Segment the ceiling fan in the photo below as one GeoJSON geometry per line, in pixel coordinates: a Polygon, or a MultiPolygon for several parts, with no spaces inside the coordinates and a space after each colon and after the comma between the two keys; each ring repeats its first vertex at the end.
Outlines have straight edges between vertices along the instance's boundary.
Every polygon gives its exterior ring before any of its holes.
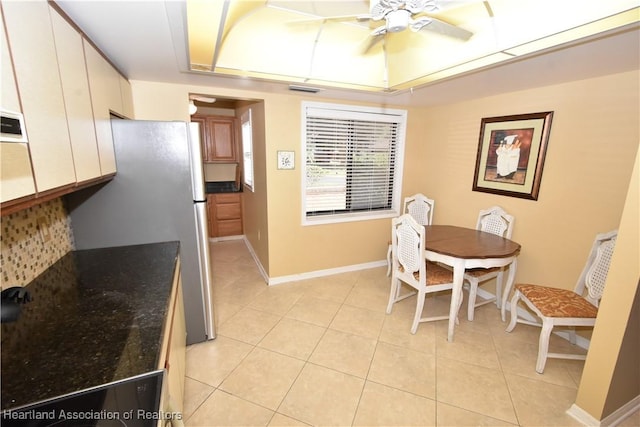
{"type": "Polygon", "coordinates": [[[425,30],[434,32],[465,41],[470,39],[473,33],[463,28],[443,21],[432,16],[431,14],[440,10],[439,1],[435,0],[370,0],[370,13],[363,15],[324,17],[319,18],[315,20],[330,21],[347,21],[368,22],[385,21],[381,25],[375,28],[370,34],[369,42],[364,50],[365,54],[369,50],[387,34],[401,32],[408,28],[414,32],[425,30]]]}
{"type": "Polygon", "coordinates": [[[371,35],[376,36],[403,31],[409,28],[415,32],[425,29],[436,31],[446,35],[464,40],[467,40],[474,34],[464,29],[444,22],[426,14],[439,11],[439,7],[436,0],[371,0],[371,9],[370,20],[377,21],[385,20],[384,24],[374,29],[371,35]]]}

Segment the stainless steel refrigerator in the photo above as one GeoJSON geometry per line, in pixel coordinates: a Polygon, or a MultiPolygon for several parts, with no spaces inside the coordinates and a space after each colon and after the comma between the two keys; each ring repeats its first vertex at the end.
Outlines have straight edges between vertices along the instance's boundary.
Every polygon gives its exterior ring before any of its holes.
{"type": "Polygon", "coordinates": [[[113,180],[98,188],[92,188],[69,195],[66,200],[77,250],[179,240],[188,345],[215,338],[215,330],[212,295],[205,194],[198,124],[181,122],[162,122],[113,119],[112,125],[117,171],[113,180]]]}

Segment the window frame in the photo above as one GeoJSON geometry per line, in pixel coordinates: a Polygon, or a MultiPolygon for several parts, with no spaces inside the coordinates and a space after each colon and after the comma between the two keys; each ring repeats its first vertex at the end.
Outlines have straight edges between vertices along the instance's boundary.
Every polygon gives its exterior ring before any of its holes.
{"type": "Polygon", "coordinates": [[[303,101],[301,108],[302,117],[301,134],[301,224],[305,226],[390,218],[398,216],[400,211],[404,162],[404,153],[406,142],[407,111],[405,110],[354,105],[303,101]],[[393,116],[398,124],[395,147],[395,158],[391,202],[391,208],[377,210],[334,213],[308,216],[306,212],[307,170],[307,127],[308,113],[310,109],[319,109],[328,110],[333,114],[342,112],[346,115],[359,119],[365,118],[374,122],[376,118],[380,119],[380,115],[393,116]]]}
{"type": "Polygon", "coordinates": [[[252,114],[251,107],[241,115],[241,123],[242,155],[243,165],[242,178],[244,187],[248,188],[252,192],[254,191],[255,179],[254,156],[253,137],[252,114]],[[248,124],[248,128],[249,142],[245,141],[245,125],[248,124]],[[251,183],[247,182],[247,173],[249,170],[251,174],[251,183]],[[247,162],[246,154],[248,151],[250,155],[250,162],[247,162]],[[246,150],[248,146],[249,150],[246,150]]]}

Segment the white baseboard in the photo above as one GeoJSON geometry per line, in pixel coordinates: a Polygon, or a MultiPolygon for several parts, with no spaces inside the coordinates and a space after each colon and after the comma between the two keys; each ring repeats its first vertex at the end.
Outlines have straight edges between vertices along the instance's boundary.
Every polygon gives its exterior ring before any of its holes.
{"type": "Polygon", "coordinates": [[[262,265],[249,240],[245,236],[241,236],[254,260],[255,261],[262,276],[269,286],[307,279],[328,276],[347,272],[363,270],[382,266],[386,266],[386,260],[360,264],[323,270],[320,270],[292,275],[273,277],[269,277],[262,265]]]}
{"type": "Polygon", "coordinates": [[[215,237],[211,237],[210,236],[209,241],[214,242],[228,241],[235,240],[239,240],[246,239],[244,235],[232,235],[234,236],[215,237]]]}
{"type": "Polygon", "coordinates": [[[615,427],[621,422],[640,409],[640,394],[633,399],[624,405],[602,420],[600,425],[603,426],[615,427]]]}
{"type": "Polygon", "coordinates": [[[601,426],[600,421],[597,420],[592,416],[574,403],[566,412],[570,416],[585,426],[601,426]]]}
{"type": "Polygon", "coordinates": [[[614,427],[616,426],[632,414],[640,409],[640,394],[608,416],[601,420],[598,420],[574,403],[566,412],[569,415],[585,426],[604,427],[614,427]]]}
{"type": "Polygon", "coordinates": [[[246,237],[247,236],[242,236],[245,243],[252,257],[256,263],[257,266],[261,275],[267,284],[269,284],[269,278],[267,273],[260,261],[260,260],[250,242],[246,237]]]}
{"type": "Polygon", "coordinates": [[[386,260],[384,261],[378,261],[335,268],[314,271],[291,275],[269,278],[268,283],[270,285],[274,285],[308,279],[329,276],[349,272],[363,270],[385,266],[387,265],[386,260]]]}

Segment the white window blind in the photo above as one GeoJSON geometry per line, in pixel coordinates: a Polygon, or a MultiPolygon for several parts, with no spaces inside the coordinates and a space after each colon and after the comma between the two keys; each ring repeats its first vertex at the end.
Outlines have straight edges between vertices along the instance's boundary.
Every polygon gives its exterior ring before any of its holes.
{"type": "Polygon", "coordinates": [[[406,112],[398,110],[383,110],[340,105],[307,103],[303,105],[305,122],[303,128],[304,151],[305,155],[304,214],[306,218],[353,214],[360,216],[364,213],[387,213],[397,209],[399,187],[401,180],[401,158],[403,152],[406,112]]]}

